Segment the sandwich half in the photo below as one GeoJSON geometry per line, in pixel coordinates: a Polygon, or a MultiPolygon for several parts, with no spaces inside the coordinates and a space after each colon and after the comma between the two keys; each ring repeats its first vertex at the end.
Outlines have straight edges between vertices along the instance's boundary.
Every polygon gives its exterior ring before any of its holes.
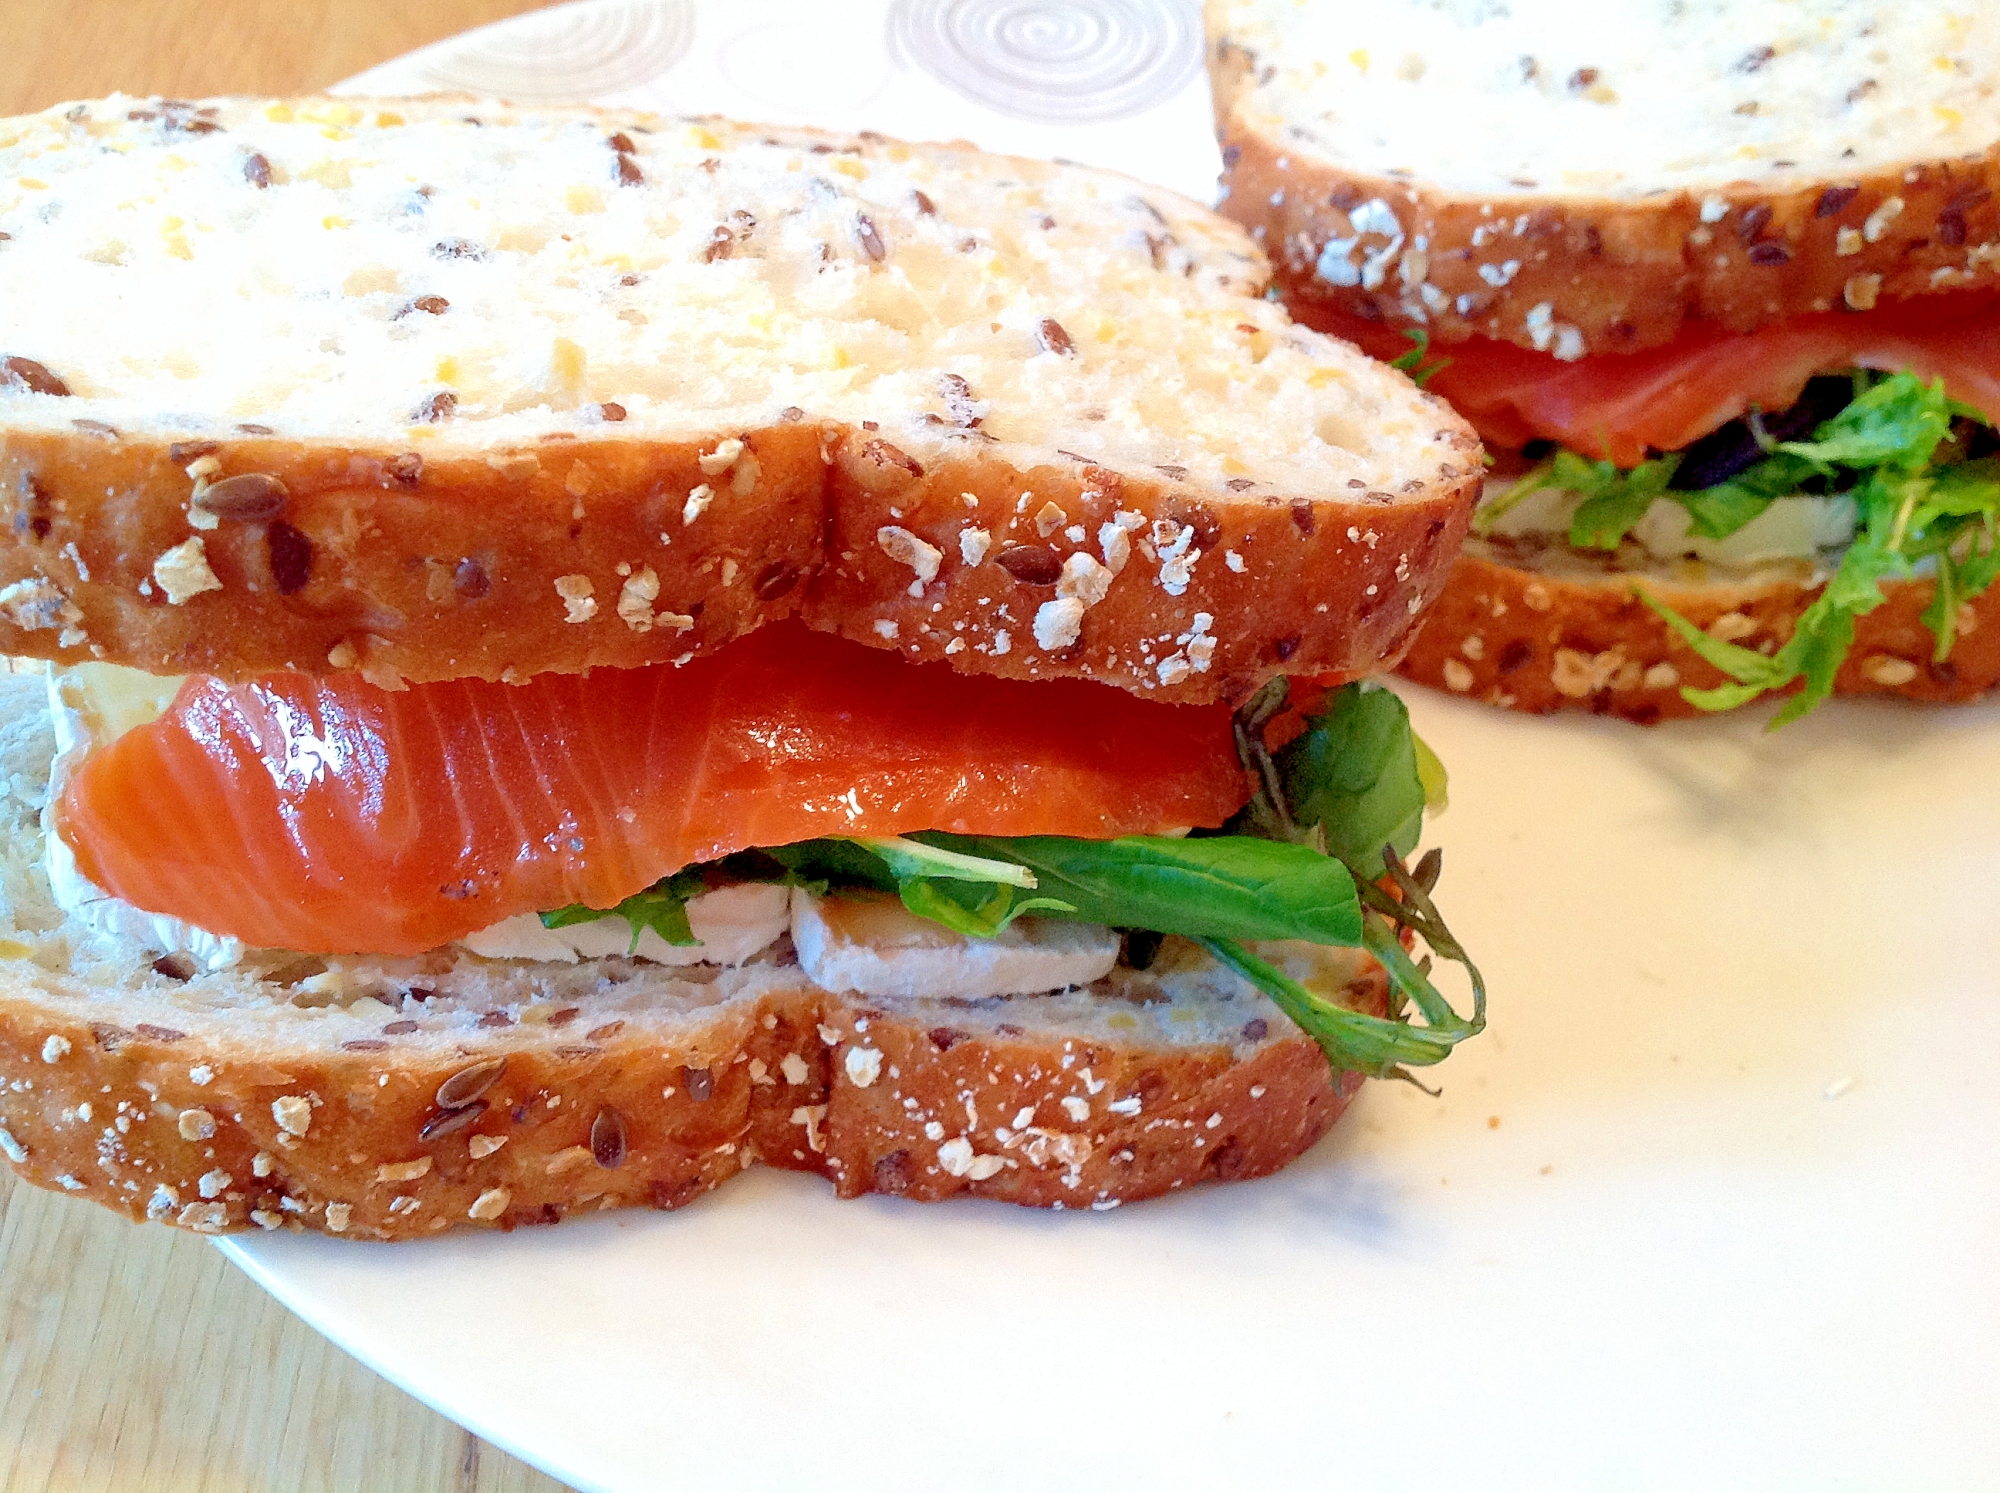
{"type": "Polygon", "coordinates": [[[1494,463],[1472,539],[1404,672],[1429,684],[1521,710],[1582,707],[1647,722],[1790,692],[1779,719],[1795,718],[1834,691],[1960,701],[2000,681],[2000,607],[1989,588],[1999,568],[2000,446],[2000,208],[1994,204],[1998,7],[1679,3],[1637,0],[1585,10],[1540,0],[1496,8],[1397,4],[1367,9],[1211,0],[1208,13],[1228,212],[1272,255],[1278,286],[1296,316],[1412,370],[1478,427],[1494,463]]]}
{"type": "Polygon", "coordinates": [[[1091,1207],[1278,1168],[1322,1134],[1360,1081],[1436,1062],[1484,1020],[1453,1011],[1410,946],[1463,958],[1431,902],[1437,856],[1407,863],[1442,778],[1392,694],[1352,680],[1396,661],[1445,578],[1481,484],[1476,437],[1438,398],[1288,317],[1263,295],[1268,266],[1240,230],[1169,194],[1100,172],[935,146],[634,115],[440,101],[110,99],[0,123],[0,292],[8,383],[0,388],[0,646],[24,660],[0,696],[9,849],[0,864],[0,1149],[30,1179],[188,1228],[305,1227],[378,1238],[551,1220],[579,1207],[680,1204],[755,1161],[824,1173],[840,1190],[1091,1207]]]}

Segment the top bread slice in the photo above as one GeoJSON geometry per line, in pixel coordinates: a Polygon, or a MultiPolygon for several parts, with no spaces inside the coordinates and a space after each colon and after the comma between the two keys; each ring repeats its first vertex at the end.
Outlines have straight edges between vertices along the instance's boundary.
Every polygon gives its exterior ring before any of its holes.
{"type": "Polygon", "coordinates": [[[1584,6],[1541,0],[1485,5],[1399,0],[1364,7],[1271,0],[1207,0],[1212,75],[1226,167],[1224,207],[1271,252],[1288,304],[1306,321],[1327,310],[1422,327],[1444,342],[1486,335],[1569,358],[1662,345],[1693,321],[1744,331],[1779,317],[2000,282],[2000,4],[1857,4],[1850,0],[1627,0],[1584,6]]]}
{"type": "Polygon", "coordinates": [[[530,110],[450,99],[112,100],[0,122],[0,530],[0,650],[230,676],[356,668],[378,682],[505,677],[690,657],[784,614],[915,659],[1015,677],[1088,676],[1167,700],[1236,699],[1276,670],[1360,673],[1398,657],[1457,549],[1479,486],[1476,438],[1445,406],[1263,299],[1269,265],[1240,230],[1173,194],[1104,172],[935,145],[578,109],[530,110]]]}

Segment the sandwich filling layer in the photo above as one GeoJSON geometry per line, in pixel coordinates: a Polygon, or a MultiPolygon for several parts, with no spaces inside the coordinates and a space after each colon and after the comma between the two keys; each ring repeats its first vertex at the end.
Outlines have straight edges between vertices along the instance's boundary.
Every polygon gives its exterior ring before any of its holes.
{"type": "MultiPolygon", "coordinates": [[[[1853,640],[1855,618],[1882,605],[1884,582],[1921,577],[1934,585],[1925,619],[1939,664],[1950,658],[1963,606],[2000,576],[2000,300],[1970,293],[1792,319],[1746,335],[1701,331],[1649,352],[1570,361],[1476,338],[1426,362],[1430,349],[1403,347],[1398,359],[1475,422],[1507,475],[1489,481],[1474,536],[1541,549],[1567,550],[1640,576],[1681,561],[1741,572],[1789,565],[1826,587],[1799,619],[1791,637],[1760,653],[1702,632],[1651,597],[1647,603],[1730,683],[1683,694],[1701,708],[1725,709],[1804,681],[1780,721],[1808,711],[1828,694],[1853,640]]],[[[1360,322],[1345,329],[1380,356],[1395,354],[1395,333],[1360,322]]]]}
{"type": "Polygon", "coordinates": [[[65,745],[50,806],[52,882],[92,920],[216,968],[254,949],[412,957],[453,942],[485,958],[743,963],[788,934],[805,973],[832,990],[970,998],[1088,985],[1122,959],[1142,968],[1165,934],[1188,938],[1277,999],[1343,1066],[1378,1072],[1439,1058],[1480,1023],[1455,1016],[1396,938],[1405,921],[1458,958],[1428,899],[1436,865],[1404,870],[1425,810],[1427,759],[1392,694],[1350,686],[1282,724],[1275,753],[1265,739],[1288,690],[1267,688],[1246,712],[1151,704],[1099,686],[1019,685],[905,665],[859,646],[776,626],[692,667],[542,677],[522,687],[424,685],[393,693],[357,680],[157,681],[104,669],[53,676],[65,745]],[[1400,993],[1387,1020],[1346,1010],[1259,952],[1297,942],[1373,953],[1400,993]]]}

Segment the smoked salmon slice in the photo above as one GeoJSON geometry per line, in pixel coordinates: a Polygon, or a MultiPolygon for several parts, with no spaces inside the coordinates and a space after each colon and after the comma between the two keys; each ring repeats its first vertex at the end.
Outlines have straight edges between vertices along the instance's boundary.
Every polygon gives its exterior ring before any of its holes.
{"type": "Polygon", "coordinates": [[[513,915],[577,903],[607,908],[683,866],[740,850],[835,834],[881,836],[935,828],[969,835],[1110,837],[1221,823],[1248,798],[1226,706],[1157,705],[1087,681],[1028,682],[966,676],[781,623],[686,665],[541,676],[520,687],[465,679],[389,692],[356,680],[281,676],[236,686],[194,677],[164,715],[92,754],[67,783],[56,822],[85,876],[127,902],[265,947],[327,953],[417,954],[513,915]]]}
{"type": "MultiPolygon", "coordinates": [[[[1943,295],[1895,303],[1864,314],[1834,312],[1796,317],[1745,334],[1698,328],[1659,348],[1628,354],[1603,354],[1569,362],[1501,341],[1479,338],[1430,348],[1431,358],[1452,360],[1425,383],[1471,421],[1494,449],[1516,449],[1533,439],[1551,439],[1583,455],[1632,468],[1652,453],[1680,450],[1754,407],[1773,414],[1796,403],[1811,376],[1859,367],[1888,372],[1912,371],[1927,382],[1942,378],[1948,394],[2000,424],[2000,299],[1970,295],[1943,295]]],[[[1385,360],[1408,354],[1411,342],[1379,324],[1329,313],[1315,315],[1315,324],[1385,360]]]]}

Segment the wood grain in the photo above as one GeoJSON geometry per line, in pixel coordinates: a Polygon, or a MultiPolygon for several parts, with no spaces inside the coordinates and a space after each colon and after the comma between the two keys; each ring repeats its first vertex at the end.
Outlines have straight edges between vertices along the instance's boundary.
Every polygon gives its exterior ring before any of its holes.
{"type": "Polygon", "coordinates": [[[62,101],[114,92],[191,97],[211,93],[285,93],[317,89],[426,43],[502,17],[539,7],[530,0],[230,0],[0,0],[0,115],[38,110],[62,101]]]}
{"type": "MultiPolygon", "coordinates": [[[[371,1373],[289,1314],[196,1237],[163,1228],[134,1226],[105,1212],[16,1183],[0,1169],[0,1493],[265,1493],[401,1493],[559,1493],[562,1485],[482,1442],[371,1373]]],[[[0,0],[0,115],[114,91],[191,96],[217,92],[286,93],[313,90],[430,41],[536,6],[525,0],[53,0],[0,0]]]]}

